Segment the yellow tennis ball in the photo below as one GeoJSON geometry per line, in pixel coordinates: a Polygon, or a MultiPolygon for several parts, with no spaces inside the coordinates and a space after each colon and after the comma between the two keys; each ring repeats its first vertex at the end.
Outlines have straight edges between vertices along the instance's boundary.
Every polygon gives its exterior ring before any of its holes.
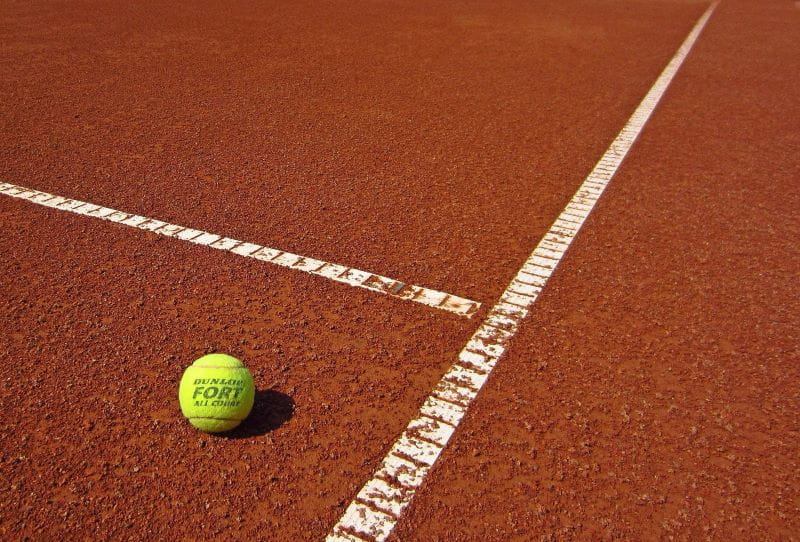
{"type": "Polygon", "coordinates": [[[231,430],[237,426],[250,414],[254,401],[255,391],[252,377],[248,369],[237,358],[221,353],[213,353],[201,357],[185,370],[179,386],[179,399],[182,412],[194,427],[207,432],[221,432],[231,430]]]}

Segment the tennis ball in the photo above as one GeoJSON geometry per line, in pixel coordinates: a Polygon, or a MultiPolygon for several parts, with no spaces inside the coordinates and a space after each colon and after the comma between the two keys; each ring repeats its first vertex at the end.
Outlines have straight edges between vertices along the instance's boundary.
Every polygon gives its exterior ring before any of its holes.
{"type": "Polygon", "coordinates": [[[213,353],[201,357],[185,370],[179,386],[179,399],[182,412],[194,427],[206,432],[221,432],[231,430],[237,426],[250,414],[254,401],[255,391],[252,377],[248,369],[237,359],[227,354],[213,353]]]}

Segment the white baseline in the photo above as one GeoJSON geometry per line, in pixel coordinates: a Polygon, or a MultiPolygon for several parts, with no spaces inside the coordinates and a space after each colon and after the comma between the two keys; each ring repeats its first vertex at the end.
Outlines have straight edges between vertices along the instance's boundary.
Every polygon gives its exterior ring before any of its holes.
{"type": "Polygon", "coordinates": [[[480,308],[480,303],[443,292],[409,284],[373,273],[280,250],[170,223],[101,206],[7,183],[0,182],[0,194],[24,200],[47,207],[104,220],[213,248],[326,278],[338,282],[421,304],[470,318],[480,308]]]}

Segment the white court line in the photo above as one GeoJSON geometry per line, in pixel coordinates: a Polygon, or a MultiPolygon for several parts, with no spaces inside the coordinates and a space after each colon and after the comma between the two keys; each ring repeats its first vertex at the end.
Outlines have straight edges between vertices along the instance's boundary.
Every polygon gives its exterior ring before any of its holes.
{"type": "Polygon", "coordinates": [[[338,282],[365,289],[468,317],[472,316],[480,308],[480,303],[443,292],[409,284],[373,273],[283,251],[165,222],[43,192],[7,183],[0,183],[0,194],[29,201],[43,206],[101,219],[225,251],[319,276],[338,282]]]}
{"type": "Polygon", "coordinates": [[[537,246],[486,318],[422,406],[417,418],[413,419],[391,448],[372,478],[364,485],[326,538],[326,542],[382,542],[387,539],[404,510],[408,506],[499,359],[505,352],[509,341],[528,312],[641,131],[717,5],[713,3],[704,13],[616,138],[547,233],[537,246]]]}

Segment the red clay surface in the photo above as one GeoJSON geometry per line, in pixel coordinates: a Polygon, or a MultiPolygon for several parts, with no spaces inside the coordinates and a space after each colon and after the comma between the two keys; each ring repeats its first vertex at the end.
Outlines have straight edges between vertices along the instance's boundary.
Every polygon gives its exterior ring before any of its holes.
{"type": "Polygon", "coordinates": [[[797,540],[800,529],[800,289],[798,285],[800,224],[800,163],[796,155],[799,129],[800,55],[791,36],[800,18],[786,3],[723,2],[665,98],[513,344],[506,359],[502,360],[398,529],[394,540],[797,540]]]}
{"type": "MultiPolygon", "coordinates": [[[[349,265],[492,303],[615,135],[707,5],[700,2],[615,1],[458,3],[449,2],[285,2],[265,8],[256,2],[127,5],[100,3],[5,3],[0,14],[0,180],[44,190],[349,265]]],[[[799,531],[798,461],[798,198],[798,52],[790,38],[800,19],[791,3],[725,1],[527,322],[394,535],[396,540],[461,540],[645,538],[790,539],[799,531]]],[[[324,537],[477,326],[481,315],[469,320],[176,240],[0,197],[0,410],[0,538],[7,539],[245,539],[318,540],[324,537]],[[212,349],[238,355],[252,368],[259,392],[255,414],[230,438],[198,434],[179,414],[176,387],[184,366],[212,349]]]]}
{"type": "Polygon", "coordinates": [[[210,538],[219,534],[245,539],[320,539],[360,485],[468,339],[471,321],[321,280],[142,232],[2,198],[0,248],[3,255],[0,350],[3,361],[0,407],[5,414],[0,426],[0,534],[3,539],[210,538]],[[177,387],[183,369],[208,350],[230,352],[248,363],[259,391],[255,410],[232,438],[205,435],[193,429],[182,417],[177,402],[177,387]]]}
{"type": "Polygon", "coordinates": [[[272,4],[197,2],[190,9],[173,2],[122,5],[93,2],[77,4],[13,3],[5,7],[3,102],[0,106],[0,175],[10,182],[100,204],[360,268],[481,301],[495,300],[663,67],[703,9],[701,3],[560,2],[318,2],[272,4]]]}

